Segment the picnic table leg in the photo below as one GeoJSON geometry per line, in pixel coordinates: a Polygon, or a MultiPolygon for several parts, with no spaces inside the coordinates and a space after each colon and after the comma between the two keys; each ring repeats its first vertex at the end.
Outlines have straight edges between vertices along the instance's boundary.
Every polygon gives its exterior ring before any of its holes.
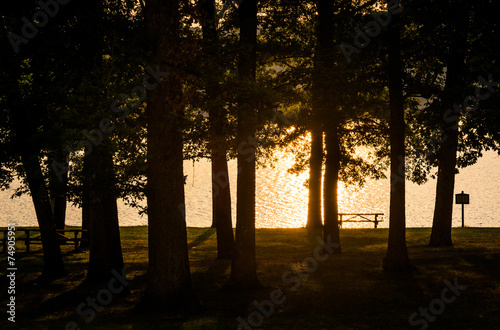
{"type": "Polygon", "coordinates": [[[375,216],[374,227],[376,230],[378,223],[378,215],[377,214],[375,216]]]}
{"type": "Polygon", "coordinates": [[[77,251],[78,245],[78,231],[75,230],[74,232],[75,246],[75,251],[77,251]]]}
{"type": "Polygon", "coordinates": [[[30,230],[24,230],[25,234],[25,238],[26,252],[30,252],[30,239],[29,234],[30,230]]]}

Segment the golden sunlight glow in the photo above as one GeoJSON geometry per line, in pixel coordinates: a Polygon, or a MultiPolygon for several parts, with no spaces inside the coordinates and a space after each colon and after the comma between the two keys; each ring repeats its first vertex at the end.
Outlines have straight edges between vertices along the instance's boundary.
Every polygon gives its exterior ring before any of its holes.
{"type": "MultiPolygon", "coordinates": [[[[288,173],[287,170],[293,166],[295,161],[293,154],[282,152],[276,152],[275,155],[278,160],[274,167],[261,168],[257,170],[257,186],[256,217],[257,227],[304,227],[307,221],[308,189],[304,184],[309,177],[309,168],[298,175],[288,173]]],[[[368,180],[364,187],[350,186],[340,182],[338,186],[338,195],[339,213],[372,213],[385,212],[384,207],[388,198],[389,191],[385,181],[368,180]]],[[[371,227],[366,223],[351,223],[344,223],[343,228],[371,227]]],[[[357,155],[362,157],[368,155],[368,149],[359,149],[357,155]]],[[[306,135],[301,142],[306,148],[310,141],[310,136],[306,135]]]]}

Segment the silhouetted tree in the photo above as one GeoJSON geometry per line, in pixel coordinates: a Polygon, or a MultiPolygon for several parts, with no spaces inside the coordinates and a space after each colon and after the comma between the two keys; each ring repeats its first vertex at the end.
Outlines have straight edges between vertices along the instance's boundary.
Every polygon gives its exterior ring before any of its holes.
{"type": "Polygon", "coordinates": [[[339,245],[334,249],[336,254],[341,252],[339,227],[338,218],[338,187],[340,164],[339,130],[340,120],[336,102],[335,101],[335,78],[333,54],[334,50],[334,0],[318,0],[318,31],[317,46],[314,61],[314,66],[312,98],[313,113],[319,114],[325,122],[324,126],[326,155],[325,174],[323,186],[324,228],[324,238],[325,242],[331,242],[339,245]]]}
{"type": "Polygon", "coordinates": [[[39,44],[37,40],[33,40],[28,44],[16,45],[16,51],[9,40],[10,33],[19,33],[24,23],[19,17],[33,17],[35,7],[22,3],[12,1],[3,5],[0,12],[0,18],[2,25],[0,32],[0,44],[2,51],[0,55],[0,108],[5,120],[1,123],[2,138],[0,138],[1,149],[2,173],[9,172],[3,180],[4,186],[14,179],[13,172],[20,177],[26,185],[32,198],[41,235],[43,255],[43,271],[37,281],[48,281],[65,276],[65,270],[55,225],[55,220],[50,201],[50,192],[47,183],[46,169],[44,159],[47,155],[47,151],[53,147],[49,142],[51,136],[59,134],[58,128],[46,124],[53,121],[57,112],[49,101],[47,97],[57,89],[53,86],[55,74],[48,69],[46,58],[51,58],[52,45],[39,44]]]}
{"type": "Polygon", "coordinates": [[[181,60],[179,29],[180,19],[178,0],[147,0],[145,14],[147,32],[153,47],[152,61],[157,64],[164,76],[161,84],[149,93],[147,108],[148,148],[147,191],[149,250],[148,283],[143,303],[146,308],[160,309],[166,312],[185,311],[199,304],[192,290],[188,254],[186,224],[185,219],[183,159],[182,150],[183,146],[181,130],[183,121],[182,78],[176,66],[181,60]],[[171,64],[170,70],[166,63],[171,64]]]}
{"type": "Polygon", "coordinates": [[[437,176],[436,197],[432,232],[430,242],[431,246],[452,246],[451,234],[454,185],[454,178],[459,169],[476,163],[483,150],[498,150],[499,146],[498,130],[491,126],[496,116],[494,83],[487,81],[498,75],[498,66],[494,63],[498,55],[498,21],[493,13],[498,11],[498,4],[486,0],[473,2],[457,0],[452,2],[434,3],[436,2],[409,1],[406,7],[411,28],[419,27],[412,33],[411,41],[405,48],[407,68],[412,68],[412,73],[405,76],[408,94],[426,99],[420,108],[408,113],[410,127],[407,141],[410,160],[409,178],[414,182],[421,183],[425,182],[428,176],[437,176]],[[425,15],[423,8],[431,4],[435,5],[432,15],[425,15]],[[437,174],[432,173],[437,167],[437,174]]]}
{"type": "Polygon", "coordinates": [[[231,276],[228,285],[230,287],[249,289],[261,287],[257,277],[255,249],[255,182],[256,166],[255,152],[256,146],[255,133],[256,129],[255,106],[255,94],[252,87],[256,77],[257,18],[257,0],[245,0],[238,6],[238,15],[240,32],[238,68],[239,81],[237,117],[237,137],[238,153],[237,157],[238,167],[237,190],[237,218],[235,242],[235,253],[232,261],[231,276]]]}
{"type": "MultiPolygon", "coordinates": [[[[53,210],[55,225],[57,229],[65,229],[66,212],[68,187],[68,172],[66,171],[58,177],[54,171],[50,171],[49,176],[49,185],[51,204],[53,210]]],[[[57,162],[68,168],[65,150],[62,149],[63,143],[62,139],[59,138],[55,144],[59,144],[60,148],[54,151],[52,155],[49,156],[49,163],[57,162]]]]}
{"type": "MultiPolygon", "coordinates": [[[[405,129],[404,106],[401,52],[400,34],[401,26],[400,13],[393,11],[392,19],[388,27],[388,37],[387,44],[390,109],[390,144],[391,152],[390,156],[391,162],[390,170],[391,174],[389,239],[387,253],[383,261],[384,270],[389,271],[400,271],[412,269],[407,250],[405,231],[406,227],[405,220],[405,129]]],[[[394,2],[390,0],[387,3],[388,7],[394,6],[394,2]]]]}
{"type": "MultiPolygon", "coordinates": [[[[86,148],[85,163],[87,167],[87,176],[82,178],[87,201],[89,241],[89,266],[87,276],[87,281],[104,282],[113,276],[112,270],[121,273],[124,266],[121,247],[117,205],[117,185],[113,159],[114,151],[113,145],[108,135],[100,131],[90,130],[88,139],[94,141],[94,145],[86,148]]],[[[81,64],[89,70],[83,76],[90,81],[96,82],[91,86],[84,86],[86,93],[95,100],[99,100],[103,95],[102,86],[98,83],[103,62],[103,54],[105,50],[105,28],[104,19],[105,11],[104,4],[99,0],[93,0],[79,6],[76,11],[79,18],[76,33],[81,33],[80,41],[83,48],[79,51],[86,62],[81,64]],[[82,33],[83,29],[87,31],[87,34],[82,33]]],[[[105,102],[96,101],[90,104],[85,114],[86,118],[93,119],[97,122],[109,105],[105,102]]]]}
{"type": "MultiPolygon", "coordinates": [[[[26,148],[21,149],[21,160],[25,171],[28,184],[32,197],[42,241],[43,259],[43,272],[37,281],[48,281],[65,276],[65,270],[55,225],[55,222],[50,203],[50,198],[44,180],[44,176],[40,167],[39,158],[39,154],[33,146],[33,141],[24,141],[26,148]]],[[[26,121],[21,124],[26,126],[26,121]]],[[[17,135],[21,132],[17,130],[17,135]]]]}
{"type": "MultiPolygon", "coordinates": [[[[323,132],[318,118],[311,118],[311,145],[309,161],[310,168],[309,179],[308,214],[306,228],[322,228],[323,226],[322,220],[321,201],[322,174],[323,160],[323,132]]],[[[313,117],[317,117],[313,112],[313,117]]]]}
{"type": "Polygon", "coordinates": [[[447,111],[453,107],[453,104],[464,98],[463,93],[465,85],[464,79],[466,58],[468,50],[468,29],[470,17],[470,5],[465,2],[461,1],[457,4],[449,5],[448,13],[451,20],[451,43],[449,49],[449,58],[446,73],[446,82],[444,88],[441,106],[443,115],[441,125],[443,135],[443,139],[438,152],[438,167],[435,205],[432,230],[429,245],[432,246],[452,246],[451,230],[452,226],[452,215],[458,142],[459,137],[458,122],[453,121],[446,115],[447,111]]]}
{"type": "Polygon", "coordinates": [[[201,15],[203,34],[204,72],[204,80],[206,95],[206,104],[209,115],[210,127],[210,142],[212,186],[212,209],[213,225],[217,230],[218,259],[232,259],[234,246],[234,236],[232,227],[231,202],[226,144],[228,122],[226,109],[220,100],[222,91],[220,79],[223,77],[224,69],[220,62],[220,52],[217,28],[218,23],[215,0],[204,0],[201,5],[201,15]]]}

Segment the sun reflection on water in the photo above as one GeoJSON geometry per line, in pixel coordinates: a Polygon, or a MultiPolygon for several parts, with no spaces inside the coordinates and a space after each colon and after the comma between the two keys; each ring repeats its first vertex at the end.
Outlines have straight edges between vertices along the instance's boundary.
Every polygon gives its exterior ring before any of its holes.
{"type": "MultiPolygon", "coordinates": [[[[293,166],[294,162],[293,154],[277,153],[279,161],[275,168],[262,168],[257,170],[256,227],[305,227],[307,220],[308,191],[304,184],[309,175],[309,170],[303,172],[298,175],[288,173],[287,170],[293,166]]],[[[361,188],[340,182],[338,188],[339,213],[385,213],[384,206],[388,197],[389,190],[381,181],[367,180],[365,186],[361,188]]],[[[344,223],[343,228],[349,228],[366,227],[370,225],[365,223],[344,223]]],[[[384,227],[383,223],[379,226],[384,227]]]]}

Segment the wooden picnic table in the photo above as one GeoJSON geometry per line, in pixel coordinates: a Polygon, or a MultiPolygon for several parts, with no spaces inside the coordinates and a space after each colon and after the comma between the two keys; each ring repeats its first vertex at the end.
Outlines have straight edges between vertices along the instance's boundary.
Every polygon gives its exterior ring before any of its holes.
{"type": "Polygon", "coordinates": [[[345,222],[365,222],[374,223],[374,228],[377,228],[379,222],[383,222],[383,219],[379,219],[385,214],[381,213],[339,213],[339,226],[342,227],[342,223],[345,222]]]}
{"type": "MultiPolygon", "coordinates": [[[[83,237],[83,232],[87,231],[83,229],[57,229],[58,236],[59,240],[65,244],[70,243],[74,244],[75,250],[77,250],[80,242],[88,240],[83,237]],[[73,237],[69,237],[64,235],[66,233],[73,233],[73,237]]],[[[30,252],[30,244],[42,244],[41,235],[36,236],[32,237],[30,233],[33,232],[40,232],[40,228],[16,228],[15,232],[24,232],[24,236],[20,237],[16,237],[16,241],[24,241],[26,246],[26,252],[30,252]]],[[[7,252],[7,237],[8,229],[0,229],[0,232],[3,232],[2,245],[2,252],[7,252]]]]}

